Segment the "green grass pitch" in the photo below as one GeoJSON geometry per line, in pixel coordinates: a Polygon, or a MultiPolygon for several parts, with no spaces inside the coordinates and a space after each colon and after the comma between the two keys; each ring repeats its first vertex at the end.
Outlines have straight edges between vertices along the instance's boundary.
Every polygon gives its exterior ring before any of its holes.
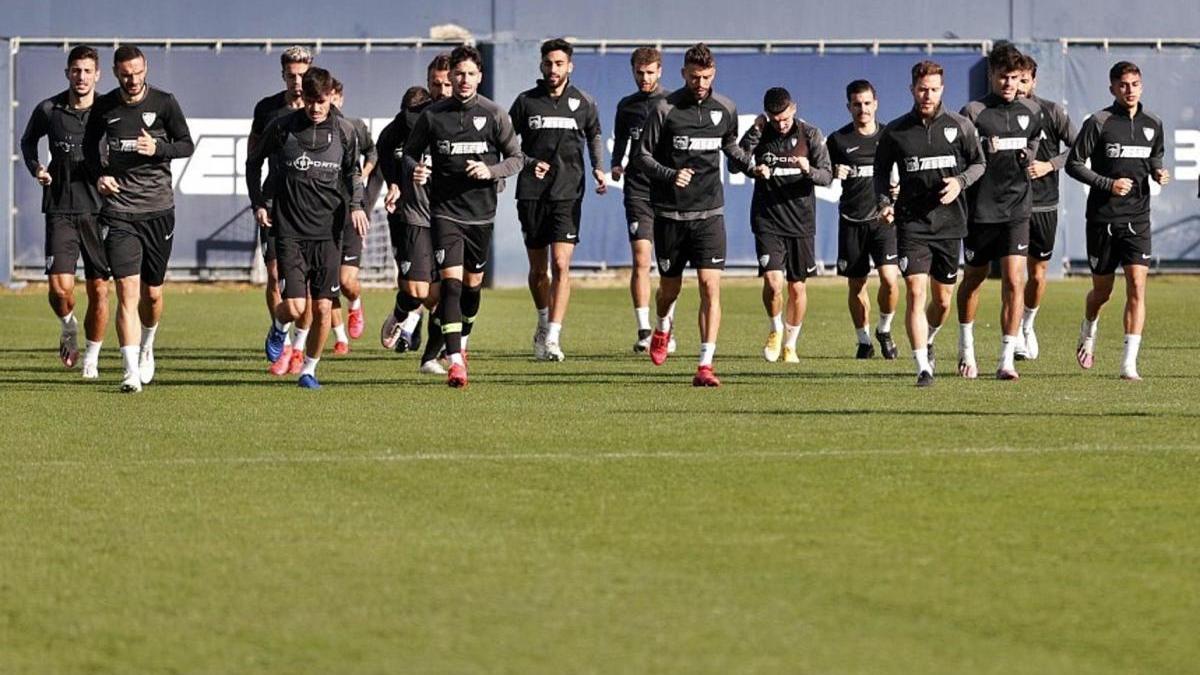
{"type": "MultiPolygon", "coordinates": [[[[157,344],[158,380],[138,396],[120,395],[115,331],[110,329],[97,384],[61,368],[55,352],[57,329],[40,288],[0,294],[0,672],[996,673],[1194,673],[1200,650],[1200,334],[1194,319],[1200,280],[1151,278],[1141,384],[1119,381],[1121,301],[1115,297],[1101,320],[1096,367],[1085,373],[1073,361],[1085,281],[1053,282],[1038,320],[1042,359],[1020,364],[1020,382],[963,381],[950,374],[958,335],[953,321],[939,337],[939,379],[933,389],[917,390],[901,319],[895,325],[901,360],[857,362],[841,283],[813,282],[798,365],[767,364],[759,356],[767,325],[755,283],[728,283],[716,365],[725,387],[694,391],[696,294],[690,283],[680,304],[679,352],[659,369],[631,353],[633,316],[623,288],[580,288],[572,298],[561,364],[531,362],[532,308],[523,290],[487,291],[472,347],[471,388],[458,392],[416,372],[415,358],[384,353],[375,337],[391,293],[367,292],[368,331],[349,356],[322,359],[319,393],[267,375],[261,346],[267,323],[260,289],[170,286],[157,344]]],[[[981,371],[994,369],[998,286],[988,282],[976,331],[981,371]]]]}

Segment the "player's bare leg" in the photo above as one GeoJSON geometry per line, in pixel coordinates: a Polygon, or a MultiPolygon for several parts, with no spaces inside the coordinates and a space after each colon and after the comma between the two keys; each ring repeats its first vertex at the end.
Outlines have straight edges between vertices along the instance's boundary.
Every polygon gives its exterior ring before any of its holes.
{"type": "Polygon", "coordinates": [[[762,297],[762,302],[769,318],[769,332],[763,350],[763,356],[766,361],[771,362],[777,361],[781,355],[784,330],[783,307],[783,292],[785,284],[784,272],[780,270],[768,270],[763,274],[762,297]]]}
{"type": "Polygon", "coordinates": [[[562,361],[565,357],[561,348],[561,332],[569,302],[571,290],[570,267],[575,245],[567,242],[555,242],[550,246],[551,281],[549,290],[550,302],[550,314],[545,346],[547,358],[554,361],[562,361]]]}
{"type": "Polygon", "coordinates": [[[650,275],[650,269],[652,260],[652,243],[648,240],[636,240],[631,243],[632,265],[630,281],[630,293],[634,308],[638,331],[634,347],[634,352],[645,352],[649,347],[651,328],[649,310],[651,292],[650,275]]]}
{"type": "Polygon", "coordinates": [[[1079,339],[1077,345],[1077,361],[1082,368],[1089,369],[1093,366],[1095,345],[1099,314],[1111,296],[1115,279],[1115,274],[1100,275],[1092,274],[1092,288],[1086,296],[1084,320],[1081,324],[1079,339]]]}
{"type": "Polygon", "coordinates": [[[75,274],[50,274],[49,279],[48,301],[51,308],[59,320],[61,325],[59,345],[59,355],[64,367],[73,369],[79,358],[78,343],[78,321],[74,315],[75,303],[74,294],[75,274]]]}
{"type": "Polygon", "coordinates": [[[880,285],[877,294],[879,320],[876,326],[876,338],[880,344],[883,358],[890,360],[897,358],[898,352],[891,334],[892,324],[899,300],[899,279],[900,275],[898,266],[894,264],[884,264],[877,269],[880,285]]]}
{"type": "Polygon", "coordinates": [[[1011,255],[1002,257],[1000,261],[1001,271],[1001,295],[1002,299],[1001,316],[1002,337],[1000,354],[996,377],[1003,380],[1015,380],[1019,377],[1015,368],[1015,351],[1020,339],[1020,329],[1022,317],[1022,305],[1024,293],[1024,276],[1025,256],[1011,255]]]}
{"type": "Polygon", "coordinates": [[[805,281],[788,281],[788,300],[786,313],[783,350],[783,360],[787,363],[798,363],[797,343],[807,311],[807,287],[805,281]]]}
{"type": "Polygon", "coordinates": [[[720,386],[720,381],[713,372],[712,366],[721,320],[720,282],[723,271],[717,269],[698,269],[697,273],[700,295],[699,326],[701,341],[697,372],[693,379],[693,386],[716,387],[720,386]]]}
{"type": "Polygon", "coordinates": [[[138,313],[141,324],[140,337],[139,369],[142,385],[149,384],[153,380],[155,373],[154,344],[157,330],[163,311],[163,287],[140,284],[138,309],[138,313]]]}
{"type": "Polygon", "coordinates": [[[549,331],[551,294],[551,280],[549,270],[549,247],[526,249],[529,266],[527,282],[537,315],[537,324],[532,340],[534,355],[535,360],[547,360],[546,339],[549,331]]]}
{"type": "Polygon", "coordinates": [[[959,376],[969,379],[978,378],[978,368],[976,359],[973,328],[980,300],[980,290],[988,275],[989,267],[967,265],[964,270],[962,285],[958,287],[957,300],[958,321],[960,325],[958,369],[959,376]]]}
{"type": "Polygon", "coordinates": [[[1017,357],[1032,360],[1037,359],[1040,349],[1035,330],[1035,318],[1045,294],[1049,262],[1030,254],[1027,258],[1027,279],[1024,291],[1024,308],[1021,323],[1021,335],[1024,349],[1018,351],[1017,357]]]}
{"type": "Polygon", "coordinates": [[[1125,344],[1121,370],[1122,379],[1137,381],[1141,379],[1137,366],[1137,358],[1146,318],[1146,306],[1145,302],[1148,267],[1143,265],[1128,264],[1124,266],[1126,286],[1126,301],[1124,313],[1125,344]]]}

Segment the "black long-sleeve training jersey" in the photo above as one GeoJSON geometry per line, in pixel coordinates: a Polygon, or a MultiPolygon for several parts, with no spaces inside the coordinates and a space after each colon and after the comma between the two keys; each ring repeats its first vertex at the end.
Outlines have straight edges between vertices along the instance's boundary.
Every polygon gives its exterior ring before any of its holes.
{"type": "Polygon", "coordinates": [[[628,147],[629,163],[624,169],[623,182],[624,197],[628,199],[650,200],[650,180],[634,159],[645,122],[650,112],[666,94],[661,86],[649,93],[637,92],[621,99],[617,106],[614,124],[614,144],[612,152],[611,169],[619,168],[625,159],[628,147]]]}
{"type": "Polygon", "coordinates": [[[1076,137],[1076,130],[1069,116],[1060,104],[1034,95],[1029,98],[1040,107],[1041,134],[1036,157],[1038,161],[1049,162],[1054,170],[1040,178],[1033,181],[1033,212],[1056,212],[1059,199],[1059,172],[1064,168],[1070,153],[1070,149],[1076,137]]]}
{"type": "MultiPolygon", "coordinates": [[[[254,107],[250,134],[248,138],[247,153],[252,152],[255,144],[260,139],[268,124],[274,120],[292,113],[299,109],[291,107],[288,102],[285,91],[281,91],[274,94],[260,99],[254,107]]],[[[264,188],[268,203],[273,192],[272,177],[283,173],[273,163],[273,159],[268,158],[269,165],[268,182],[264,188]]]]}
{"type": "Polygon", "coordinates": [[[892,204],[890,174],[893,166],[899,166],[900,196],[895,201],[895,224],[906,236],[919,239],[939,239],[962,238],[966,233],[966,190],[984,174],[986,164],[975,127],[967,118],[940,107],[931,120],[923,120],[915,109],[887,124],[877,148],[873,179],[877,201],[880,207],[892,204]],[[956,178],[962,189],[955,201],[945,205],[940,204],[940,195],[946,178],[956,178]]]}
{"type": "Polygon", "coordinates": [[[724,205],[720,155],[724,154],[731,160],[731,170],[742,171],[753,161],[753,157],[738,146],[738,119],[735,102],[713,91],[703,101],[697,101],[691,91],[684,87],[659,100],[647,118],[635,159],[651,180],[651,202],[657,215],[676,220],[694,220],[722,214],[724,205]],[[690,168],[694,173],[688,186],[682,189],[675,187],[674,182],[679,169],[690,168]]]}
{"type": "Polygon", "coordinates": [[[51,177],[51,184],[43,187],[42,212],[48,214],[78,214],[99,212],[101,203],[99,194],[86,169],[83,152],[83,139],[91,108],[79,109],[70,106],[70,92],[64,91],[55,96],[42,101],[34,108],[20,142],[21,149],[26,168],[36,178],[41,163],[38,154],[38,144],[41,137],[47,136],[51,160],[46,168],[51,177]]]}
{"type": "Polygon", "coordinates": [[[521,136],[521,146],[527,164],[518,177],[516,199],[574,200],[583,197],[586,174],[583,155],[585,146],[593,169],[602,167],[602,140],[598,106],[594,98],[568,82],[559,98],[553,98],[543,80],[539,80],[537,86],[519,94],[510,108],[510,115],[515,133],[521,136]],[[537,161],[545,161],[552,167],[541,180],[534,173],[537,161]]]}
{"type": "MultiPolygon", "coordinates": [[[[417,185],[412,182],[412,170],[416,164],[404,164],[403,159],[403,147],[409,134],[422,110],[429,105],[428,101],[420,105],[400,112],[381,130],[377,146],[379,157],[379,172],[387,183],[397,185],[401,192],[401,197],[396,207],[406,225],[422,227],[430,227],[430,211],[428,191],[428,185],[417,185]]],[[[431,157],[426,153],[421,160],[431,166],[431,157]]]]}
{"type": "Polygon", "coordinates": [[[960,113],[975,125],[986,160],[986,168],[983,175],[969,190],[968,199],[973,222],[981,224],[1004,223],[1027,219],[1032,209],[1032,188],[1027,166],[1035,159],[1041,133],[1040,110],[1037,105],[1028,99],[1022,98],[1007,101],[995,94],[988,94],[980,100],[969,102],[960,113]]]}
{"type": "Polygon", "coordinates": [[[365,120],[358,118],[345,116],[352,126],[356,136],[358,151],[361,158],[363,166],[371,163],[374,173],[374,167],[377,167],[379,159],[376,143],[365,120]]]}
{"type": "Polygon", "coordinates": [[[1066,168],[1068,175],[1090,187],[1086,207],[1087,222],[1106,223],[1144,223],[1150,221],[1150,181],[1155,171],[1163,168],[1164,146],[1162,121],[1139,105],[1132,118],[1123,106],[1115,103],[1085,119],[1071,149],[1066,168]],[[1133,187],[1126,196],[1112,195],[1112,186],[1119,177],[1133,180],[1133,187]]]}
{"type": "Polygon", "coordinates": [[[525,160],[508,115],[490,99],[478,94],[464,101],[452,97],[435,102],[424,109],[414,125],[404,146],[404,163],[415,165],[427,151],[432,155],[432,175],[429,182],[431,216],[465,224],[491,224],[495,218],[499,180],[515,175],[523,168],[525,160]],[[466,167],[469,160],[482,161],[492,172],[492,180],[478,180],[467,176],[466,167]]]}
{"type": "Polygon", "coordinates": [[[194,145],[183,113],[175,97],[169,93],[145,84],[147,92],[138,103],[126,103],[118,87],[96,100],[89,118],[84,139],[84,154],[89,176],[93,182],[106,175],[116,179],[120,192],[103,198],[102,213],[129,216],[153,216],[174,208],[171,160],[192,156],[194,145]],[[156,140],[156,150],[153,156],[140,155],[135,148],[143,129],[156,140]],[[108,154],[106,165],[102,165],[100,147],[102,141],[106,143],[108,154]]]}
{"type": "MultiPolygon", "coordinates": [[[[832,181],[832,170],[824,138],[819,130],[797,116],[787,134],[780,134],[773,125],[752,125],[741,138],[738,145],[753,156],[753,166],[764,165],[771,169],[770,178],[755,178],[751,209],[751,228],[755,234],[775,234],[789,237],[814,235],[816,227],[815,186],[829,186],[832,181]],[[806,158],[810,164],[807,171],[800,168],[800,158],[806,158]]],[[[744,171],[753,176],[751,166],[744,171]]]]}
{"type": "Polygon", "coordinates": [[[875,132],[870,135],[860,134],[852,123],[842,127],[828,137],[826,145],[831,164],[847,166],[850,171],[847,177],[841,181],[841,193],[839,199],[839,213],[842,219],[852,222],[866,222],[875,220],[878,212],[873,179],[876,148],[884,129],[883,124],[876,124],[875,132]]]}
{"type": "Polygon", "coordinates": [[[339,237],[348,209],[364,209],[357,140],[353,125],[343,116],[331,114],[322,122],[314,124],[304,110],[298,110],[270,122],[246,160],[246,181],[252,207],[269,209],[275,236],[307,240],[330,240],[339,237]],[[275,191],[272,202],[268,203],[263,193],[261,169],[263,159],[271,157],[282,174],[272,181],[275,191]]]}

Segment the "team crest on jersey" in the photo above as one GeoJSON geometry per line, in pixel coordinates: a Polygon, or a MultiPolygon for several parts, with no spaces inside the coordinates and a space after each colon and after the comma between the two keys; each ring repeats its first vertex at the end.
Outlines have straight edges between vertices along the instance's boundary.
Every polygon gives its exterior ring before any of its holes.
{"type": "Polygon", "coordinates": [[[955,127],[947,127],[943,129],[943,131],[945,137],[948,142],[954,142],[958,135],[958,129],[955,127]]]}
{"type": "Polygon", "coordinates": [[[766,268],[770,261],[770,254],[763,254],[758,257],[758,263],[761,268],[766,268]]]}
{"type": "Polygon", "coordinates": [[[908,262],[908,256],[904,256],[899,259],[899,267],[902,273],[907,270],[908,262]]]}
{"type": "Polygon", "coordinates": [[[975,251],[971,249],[964,249],[964,253],[966,261],[970,262],[974,260],[975,255],[975,251]]]}
{"type": "Polygon", "coordinates": [[[1017,115],[1017,121],[1021,129],[1023,130],[1027,129],[1027,127],[1030,121],[1030,117],[1027,115],[1017,115]]]}
{"type": "Polygon", "coordinates": [[[152,112],[143,112],[141,115],[143,122],[146,127],[152,126],[156,120],[156,113],[152,112]]]}
{"type": "Polygon", "coordinates": [[[660,272],[665,272],[669,271],[670,265],[670,260],[665,258],[658,258],[658,264],[660,272]]]}
{"type": "Polygon", "coordinates": [[[571,111],[576,111],[580,105],[581,101],[579,98],[571,97],[568,100],[568,106],[571,111]]]}
{"type": "Polygon", "coordinates": [[[477,130],[482,130],[486,123],[487,118],[484,116],[474,116],[472,121],[474,126],[477,130]]]}
{"type": "Polygon", "coordinates": [[[411,261],[401,261],[400,269],[402,274],[407,274],[411,267],[411,261]]]}
{"type": "Polygon", "coordinates": [[[723,113],[720,111],[713,110],[715,111],[710,111],[710,118],[713,124],[718,126],[723,118],[723,113]]]}
{"type": "Polygon", "coordinates": [[[436,261],[440,266],[444,262],[445,256],[445,249],[439,249],[435,251],[434,256],[436,261]]]}
{"type": "Polygon", "coordinates": [[[1155,135],[1155,129],[1148,127],[1144,127],[1142,130],[1145,137],[1147,141],[1152,141],[1155,135]]]}

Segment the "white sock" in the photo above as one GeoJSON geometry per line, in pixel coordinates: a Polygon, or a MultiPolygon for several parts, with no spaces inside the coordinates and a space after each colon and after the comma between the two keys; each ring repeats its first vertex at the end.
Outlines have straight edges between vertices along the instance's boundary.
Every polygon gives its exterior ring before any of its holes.
{"type": "Polygon", "coordinates": [[[877,327],[877,332],[886,333],[890,333],[893,320],[895,316],[895,312],[885,314],[881,312],[877,327]]]}
{"type": "Polygon", "coordinates": [[[65,316],[59,317],[62,328],[65,331],[74,329],[77,325],[77,320],[72,310],[65,316]]]}
{"type": "Polygon", "coordinates": [[[1021,327],[1023,332],[1033,332],[1035,318],[1039,308],[1035,307],[1034,308],[1026,307],[1025,306],[1023,314],[1021,327]]]}
{"type": "Polygon", "coordinates": [[[282,323],[277,319],[273,318],[273,325],[275,329],[286,333],[291,329],[292,325],[290,322],[286,323],[282,323]]]}
{"type": "Polygon", "coordinates": [[[87,340],[84,361],[88,363],[94,363],[98,361],[100,351],[102,345],[102,341],[95,341],[87,340]]]}
{"type": "Polygon", "coordinates": [[[356,310],[360,309],[362,305],[361,298],[359,297],[350,302],[349,310],[356,310]]]}
{"type": "Polygon", "coordinates": [[[124,371],[126,375],[132,374],[136,375],[139,371],[140,353],[140,347],[136,345],[129,345],[120,347],[124,367],[124,371]]]}
{"type": "Polygon", "coordinates": [[[419,309],[418,310],[409,312],[401,326],[403,332],[411,335],[415,331],[417,324],[420,320],[422,315],[419,309]]]}
{"type": "Polygon", "coordinates": [[[315,377],[315,371],[320,358],[313,358],[306,355],[301,372],[301,376],[306,375],[310,375],[315,377]]]}
{"type": "Polygon", "coordinates": [[[794,350],[799,336],[800,336],[802,325],[793,325],[787,324],[785,328],[785,346],[794,350]]]}
{"type": "Polygon", "coordinates": [[[333,331],[335,334],[335,338],[336,342],[348,342],[349,340],[344,323],[333,327],[333,331]]]}
{"type": "Polygon", "coordinates": [[[658,322],[658,330],[661,332],[670,332],[672,325],[672,319],[669,313],[666,317],[659,317],[658,322]]]}
{"type": "Polygon", "coordinates": [[[635,307],[635,317],[639,331],[646,330],[650,330],[651,325],[649,315],[650,310],[649,307],[635,307]]]}
{"type": "Polygon", "coordinates": [[[858,344],[863,345],[870,345],[871,343],[869,332],[867,328],[864,327],[856,329],[856,335],[858,344]]]}
{"type": "Polygon", "coordinates": [[[561,334],[562,324],[557,322],[550,322],[548,326],[546,342],[558,342],[561,334]]]}
{"type": "Polygon", "coordinates": [[[774,333],[783,333],[783,321],[782,314],[777,314],[769,318],[770,326],[770,331],[774,333]]]}
{"type": "Polygon", "coordinates": [[[465,352],[468,348],[468,345],[470,336],[468,335],[462,335],[460,339],[460,349],[465,352]]]}
{"type": "Polygon", "coordinates": [[[959,345],[960,351],[974,350],[973,321],[966,323],[960,323],[959,345]]]}
{"type": "Polygon", "coordinates": [[[715,343],[701,343],[700,347],[699,366],[711,366],[715,355],[716,345],[715,343]]]}
{"type": "Polygon", "coordinates": [[[939,325],[935,326],[931,325],[928,328],[928,333],[927,342],[932,343],[934,339],[943,326],[939,325]]]}
{"type": "Polygon", "coordinates": [[[1137,372],[1136,364],[1141,341],[1141,335],[1127,334],[1125,336],[1123,362],[1122,371],[1137,372]]]}
{"type": "Polygon", "coordinates": [[[1085,317],[1081,325],[1081,338],[1093,339],[1096,337],[1098,325],[1098,317],[1094,320],[1089,320],[1085,317]]]}
{"type": "Polygon", "coordinates": [[[929,362],[927,348],[922,348],[918,349],[914,349],[913,353],[916,364],[917,372],[918,376],[922,372],[929,372],[932,374],[932,368],[929,362]]]}
{"type": "Polygon", "coordinates": [[[153,326],[142,326],[141,343],[142,348],[147,349],[152,349],[153,347],[156,332],[158,325],[153,326]]]}
{"type": "Polygon", "coordinates": [[[677,301],[676,302],[672,302],[670,306],[667,315],[673,322],[677,301]]]}
{"type": "Polygon", "coordinates": [[[1015,369],[1014,361],[1015,349],[1019,340],[1018,336],[1003,335],[1001,340],[1000,363],[1000,368],[1011,370],[1015,369]]]}
{"type": "Polygon", "coordinates": [[[294,350],[299,350],[303,351],[305,348],[309,329],[304,329],[296,328],[293,333],[292,346],[294,350]]]}
{"type": "Polygon", "coordinates": [[[548,330],[549,316],[549,307],[537,309],[538,319],[538,328],[544,330],[548,330]]]}
{"type": "Polygon", "coordinates": [[[465,365],[464,361],[460,352],[456,352],[448,355],[451,364],[465,365]]]}

